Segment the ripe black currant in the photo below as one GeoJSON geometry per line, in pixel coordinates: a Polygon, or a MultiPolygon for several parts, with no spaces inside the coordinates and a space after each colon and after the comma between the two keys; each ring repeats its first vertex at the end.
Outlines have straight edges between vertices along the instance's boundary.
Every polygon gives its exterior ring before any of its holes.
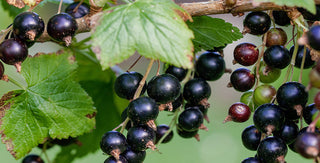
{"type": "Polygon", "coordinates": [[[256,150],[257,150],[259,143],[260,145],[261,136],[261,132],[257,130],[255,126],[253,125],[251,125],[247,127],[242,131],[242,137],[241,135],[242,141],[242,143],[247,149],[255,151],[256,150]]]}
{"type": "Polygon", "coordinates": [[[124,152],[127,148],[128,145],[125,137],[123,134],[117,131],[108,131],[103,135],[101,140],[100,143],[100,147],[102,151],[109,155],[110,155],[114,156],[117,160],[119,159],[119,155],[124,152]]]}
{"type": "Polygon", "coordinates": [[[243,68],[239,68],[232,72],[232,73],[230,77],[230,82],[233,88],[234,87],[237,91],[244,92],[250,90],[253,86],[255,82],[255,77],[251,72],[249,69],[243,68]]]}
{"type": "Polygon", "coordinates": [[[240,163],[261,163],[259,159],[255,157],[249,157],[245,159],[240,163]]]}
{"type": "Polygon", "coordinates": [[[137,126],[132,127],[128,130],[127,137],[127,141],[130,146],[132,150],[139,151],[143,151],[147,149],[147,148],[151,148],[152,150],[156,149],[155,144],[156,135],[154,130],[151,128],[145,125],[139,125],[137,126]]]}
{"type": "Polygon", "coordinates": [[[152,98],[158,102],[162,104],[166,104],[172,102],[177,98],[179,97],[180,93],[181,86],[178,79],[174,76],[170,74],[164,74],[156,76],[150,80],[148,84],[147,89],[148,96],[152,98]]]}
{"type": "Polygon", "coordinates": [[[118,159],[112,156],[108,158],[103,162],[105,163],[129,163],[126,159],[126,158],[120,155],[118,159]]]}
{"type": "Polygon", "coordinates": [[[254,44],[250,43],[242,43],[238,45],[237,45],[235,49],[234,50],[234,56],[235,62],[236,62],[244,66],[250,66],[254,64],[258,59],[259,54],[259,50],[254,44]]]}
{"type": "Polygon", "coordinates": [[[128,112],[127,114],[131,121],[135,124],[144,124],[152,120],[155,120],[157,117],[159,113],[159,110],[155,101],[152,99],[148,97],[140,97],[130,102],[128,106],[128,112]]]}
{"type": "Polygon", "coordinates": [[[225,118],[224,123],[229,121],[240,122],[244,122],[248,120],[250,118],[251,112],[250,108],[246,104],[239,102],[232,104],[229,109],[228,116],[225,118]]]}
{"type": "Polygon", "coordinates": [[[53,144],[56,144],[60,146],[67,146],[73,144],[77,142],[77,138],[73,137],[69,137],[65,139],[54,139],[50,142],[53,144]]]}
{"type": "Polygon", "coordinates": [[[210,96],[211,94],[211,90],[210,85],[203,79],[199,78],[195,78],[190,80],[185,84],[183,91],[183,96],[185,100],[192,104],[200,104],[206,107],[207,109],[209,106],[207,100],[210,96]]]}
{"type": "Polygon", "coordinates": [[[313,25],[307,33],[308,40],[309,44],[312,48],[316,50],[320,50],[320,25],[314,25],[314,27],[313,25]]]}
{"type": "MultiPolygon", "coordinates": [[[[286,44],[287,40],[287,35],[285,31],[281,28],[273,28],[269,30],[266,34],[266,47],[269,47],[275,45],[279,45],[284,46],[286,44]]],[[[263,37],[262,39],[264,39],[263,37]]]]}
{"type": "MultiPolygon", "coordinates": [[[[144,76],[137,72],[125,72],[116,78],[114,85],[114,89],[116,93],[119,97],[129,99],[127,100],[133,99],[135,93],[139,85],[139,84],[143,77],[144,76]]],[[[146,90],[146,82],[141,92],[143,95],[146,90]]]]}
{"type": "Polygon", "coordinates": [[[303,115],[302,113],[305,122],[308,124],[310,124],[312,122],[312,118],[314,114],[319,110],[316,108],[314,103],[313,103],[311,104],[310,104],[303,109],[303,115]]]}
{"type": "Polygon", "coordinates": [[[268,135],[269,135],[274,132],[274,131],[279,130],[283,127],[283,124],[285,120],[285,116],[284,113],[279,106],[271,103],[266,103],[268,104],[264,104],[258,107],[254,113],[253,118],[254,124],[255,126],[260,132],[265,133],[268,135]]]}
{"type": "Polygon", "coordinates": [[[40,37],[44,30],[45,25],[42,19],[37,13],[31,12],[24,12],[16,16],[13,22],[13,32],[15,35],[16,36],[23,40],[28,41],[33,41],[38,38],[40,37]]]}
{"type": "Polygon", "coordinates": [[[174,76],[180,81],[181,81],[186,77],[188,70],[189,69],[186,69],[178,67],[171,65],[166,69],[165,73],[170,74],[174,76]]]}
{"type": "MultiPolygon", "coordinates": [[[[294,66],[298,68],[302,67],[301,66],[304,54],[304,46],[299,45],[297,53],[295,60],[295,64],[294,66]]],[[[306,49],[304,67],[302,68],[306,69],[311,68],[314,64],[315,63],[312,59],[311,54],[310,56],[310,51],[307,47],[306,49]]],[[[290,49],[290,54],[292,58],[294,51],[294,47],[293,45],[290,49]]]]}
{"type": "Polygon", "coordinates": [[[191,138],[193,137],[197,139],[197,141],[200,141],[200,138],[198,132],[200,130],[188,131],[187,131],[181,128],[179,124],[177,126],[177,131],[178,135],[182,137],[183,138],[191,138]]]}
{"type": "Polygon", "coordinates": [[[268,163],[285,162],[284,159],[284,158],[286,155],[288,150],[286,145],[281,139],[274,137],[270,137],[263,139],[260,143],[257,150],[257,154],[258,158],[262,160],[263,163],[268,163]]]}
{"type": "Polygon", "coordinates": [[[282,129],[278,131],[276,131],[274,132],[274,136],[280,138],[287,144],[291,144],[297,137],[299,130],[299,128],[295,122],[288,120],[286,120],[284,124],[282,129]]]}
{"type": "Polygon", "coordinates": [[[186,131],[194,131],[199,129],[202,124],[203,126],[203,115],[200,110],[196,109],[186,109],[188,110],[184,110],[179,116],[178,121],[179,127],[186,131]]]}
{"type": "Polygon", "coordinates": [[[190,109],[197,109],[201,111],[203,115],[203,118],[209,123],[210,121],[207,115],[208,109],[209,108],[206,108],[202,105],[195,105],[188,103],[186,104],[185,105],[185,110],[190,109]]]}
{"type": "Polygon", "coordinates": [[[279,45],[275,45],[270,47],[264,52],[264,54],[263,59],[266,64],[271,67],[280,68],[278,69],[283,69],[289,65],[291,60],[291,56],[289,52],[285,47],[279,45]]]}
{"type": "Polygon", "coordinates": [[[279,11],[273,10],[272,14],[274,19],[275,23],[280,26],[286,26],[290,25],[290,21],[291,21],[286,12],[284,11],[279,11]]]}
{"type": "Polygon", "coordinates": [[[271,25],[271,19],[269,15],[264,12],[256,11],[258,12],[250,12],[245,18],[243,23],[244,27],[244,31],[247,33],[248,33],[255,35],[261,35],[267,32],[269,29],[271,25]]]}
{"type": "Polygon", "coordinates": [[[24,158],[22,161],[22,163],[44,163],[44,162],[39,155],[33,154],[29,154],[31,155],[28,155],[25,157],[24,158]]]}
{"type": "Polygon", "coordinates": [[[122,153],[121,156],[125,157],[128,162],[129,163],[142,163],[145,159],[146,155],[146,151],[136,151],[132,150],[129,146],[127,149],[127,150],[122,153]]]}
{"type": "Polygon", "coordinates": [[[68,5],[68,6],[65,10],[65,12],[69,14],[75,18],[75,19],[83,17],[87,15],[88,13],[89,15],[90,10],[90,6],[87,4],[85,3],[81,3],[79,6],[79,2],[75,2],[68,5]],[[75,8],[78,6],[78,7],[76,10],[75,8]]]}
{"type": "Polygon", "coordinates": [[[305,132],[298,136],[295,142],[295,146],[294,146],[296,151],[301,155],[306,158],[316,158],[318,155],[320,151],[320,141],[319,134],[309,132],[305,132]]]}
{"type": "MultiPolygon", "coordinates": [[[[163,125],[159,125],[157,126],[156,135],[156,143],[158,143],[161,138],[165,135],[168,130],[169,132],[170,127],[168,125],[162,124],[163,125]]],[[[173,133],[171,130],[170,133],[165,137],[161,143],[166,143],[170,142],[173,137],[173,133]]]]}
{"type": "Polygon", "coordinates": [[[196,62],[195,68],[196,70],[196,74],[197,76],[206,80],[213,81],[218,79],[224,74],[225,70],[225,62],[222,56],[217,52],[209,51],[207,51],[202,54],[199,57],[196,62]]]}
{"type": "Polygon", "coordinates": [[[304,19],[311,21],[316,21],[320,20],[320,5],[316,5],[316,14],[313,14],[311,13],[307,10],[303,8],[297,8],[299,12],[303,15],[304,19]]]}
{"type": "Polygon", "coordinates": [[[2,62],[0,62],[0,81],[2,77],[3,77],[5,69],[4,70],[4,66],[2,62]]]}
{"type": "Polygon", "coordinates": [[[50,36],[55,40],[61,42],[65,42],[68,47],[71,43],[72,38],[75,34],[77,29],[78,29],[77,23],[73,17],[68,14],[64,13],[59,13],[61,14],[57,14],[50,18],[47,25],[47,31],[50,36]]]}
{"type": "Polygon", "coordinates": [[[26,58],[28,55],[28,49],[25,43],[18,39],[6,39],[8,40],[4,40],[0,45],[0,59],[5,63],[11,65],[13,65],[19,62],[23,62],[26,58]]]}

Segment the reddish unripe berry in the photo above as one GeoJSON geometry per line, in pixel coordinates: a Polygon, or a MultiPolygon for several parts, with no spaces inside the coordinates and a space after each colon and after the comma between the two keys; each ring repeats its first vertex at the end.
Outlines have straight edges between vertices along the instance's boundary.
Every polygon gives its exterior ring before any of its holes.
{"type": "Polygon", "coordinates": [[[239,122],[243,122],[247,121],[250,117],[251,113],[250,109],[246,104],[239,102],[236,103],[230,106],[228,116],[225,118],[224,123],[230,121],[239,122]]]}
{"type": "Polygon", "coordinates": [[[315,105],[320,111],[320,92],[318,92],[315,97],[314,99],[315,105]]]}
{"type": "MultiPolygon", "coordinates": [[[[273,28],[269,30],[266,34],[266,46],[269,47],[275,45],[279,45],[284,46],[286,44],[287,40],[287,35],[285,31],[283,29],[279,28],[273,28]]],[[[262,39],[264,39],[263,37],[262,39]]]]}
{"type": "Polygon", "coordinates": [[[254,64],[258,59],[259,53],[259,49],[257,49],[255,45],[250,43],[242,43],[238,45],[237,45],[235,49],[234,50],[234,57],[235,61],[244,66],[250,66],[254,64]]]}

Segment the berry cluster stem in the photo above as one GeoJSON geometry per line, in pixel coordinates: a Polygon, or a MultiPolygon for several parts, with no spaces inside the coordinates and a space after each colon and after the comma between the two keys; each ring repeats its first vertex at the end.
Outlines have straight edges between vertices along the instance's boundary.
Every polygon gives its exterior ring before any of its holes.
{"type": "Polygon", "coordinates": [[[304,46],[304,49],[302,61],[300,68],[299,83],[303,82],[302,81],[302,78],[304,66],[306,57],[306,46],[304,46]]]}
{"type": "Polygon", "coordinates": [[[256,64],[256,81],[255,88],[258,86],[260,78],[259,72],[260,68],[261,60],[264,54],[264,51],[267,39],[267,34],[265,33],[263,37],[264,38],[263,41],[261,50],[259,55],[258,60],[256,64]]]}

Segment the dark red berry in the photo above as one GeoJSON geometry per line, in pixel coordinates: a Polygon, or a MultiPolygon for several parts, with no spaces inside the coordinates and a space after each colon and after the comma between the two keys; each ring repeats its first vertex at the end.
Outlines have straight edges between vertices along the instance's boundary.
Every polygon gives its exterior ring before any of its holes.
{"type": "Polygon", "coordinates": [[[88,13],[89,15],[90,10],[90,6],[87,4],[83,2],[80,6],[79,3],[80,2],[75,2],[68,5],[68,6],[65,10],[65,12],[69,14],[75,18],[75,19],[83,17],[87,15],[88,13]],[[76,9],[74,8],[79,7],[76,9]]]}
{"type": "MultiPolygon", "coordinates": [[[[295,64],[294,66],[298,68],[300,68],[301,67],[304,54],[304,46],[299,45],[297,53],[295,60],[295,64]]],[[[305,58],[304,67],[302,68],[306,69],[310,68],[314,65],[315,61],[313,61],[311,56],[310,54],[310,50],[307,48],[306,47],[305,58]]],[[[294,47],[293,45],[290,49],[290,54],[292,58],[294,51],[294,47]]]]}
{"type": "Polygon", "coordinates": [[[204,80],[214,81],[218,79],[224,74],[225,70],[225,62],[222,56],[217,52],[209,51],[207,51],[202,54],[199,57],[196,62],[195,68],[196,70],[196,75],[201,78],[206,79],[204,80]]]}
{"type": "Polygon", "coordinates": [[[29,154],[31,155],[28,155],[25,157],[24,158],[22,161],[22,163],[44,163],[44,162],[39,155],[33,154],[29,154]]]}
{"type": "Polygon", "coordinates": [[[261,136],[261,132],[259,130],[258,131],[254,125],[251,125],[247,127],[242,131],[242,137],[241,135],[242,141],[242,143],[247,149],[255,151],[256,150],[257,150],[259,143],[260,145],[261,136]]]}
{"type": "Polygon", "coordinates": [[[320,50],[320,25],[314,25],[314,27],[313,25],[307,33],[308,40],[309,44],[312,48],[316,50],[320,50]]]}
{"type": "Polygon", "coordinates": [[[3,62],[10,65],[13,65],[19,62],[22,62],[27,58],[28,54],[28,49],[25,43],[17,39],[6,39],[8,40],[4,40],[0,45],[0,57],[3,62]]]}
{"type": "Polygon", "coordinates": [[[320,111],[320,92],[318,92],[315,97],[314,100],[315,105],[320,111]]]}
{"type": "Polygon", "coordinates": [[[128,130],[127,137],[127,141],[130,146],[132,150],[139,151],[143,151],[147,149],[148,148],[150,148],[154,150],[156,148],[154,144],[155,142],[156,135],[154,130],[151,128],[145,125],[140,125],[132,127],[128,130]]]}
{"type": "Polygon", "coordinates": [[[249,69],[243,68],[239,68],[232,72],[232,73],[230,77],[230,82],[233,87],[238,91],[243,92],[250,90],[253,86],[255,82],[255,77],[251,72],[249,69]]]}
{"type": "Polygon", "coordinates": [[[254,64],[255,64],[258,59],[259,55],[259,50],[254,44],[248,43],[242,43],[238,45],[237,45],[235,49],[234,50],[234,58],[236,62],[244,66],[250,66],[254,64]]]}
{"type": "MultiPolygon", "coordinates": [[[[270,47],[274,45],[279,45],[284,46],[287,42],[287,35],[285,31],[281,28],[273,28],[269,30],[266,34],[266,47],[270,47]]],[[[263,37],[262,39],[264,39],[263,37]]]]}
{"type": "Polygon", "coordinates": [[[42,34],[44,30],[45,25],[42,19],[37,13],[33,12],[23,12],[16,16],[13,22],[13,32],[15,35],[16,36],[25,41],[33,41],[40,37],[42,34]]]}
{"type": "Polygon", "coordinates": [[[243,23],[245,32],[255,35],[261,35],[267,32],[269,29],[271,25],[271,20],[269,15],[264,12],[258,11],[256,12],[250,12],[245,18],[243,23]]]}
{"type": "Polygon", "coordinates": [[[248,120],[250,118],[251,112],[250,108],[245,104],[240,102],[237,102],[230,106],[228,115],[225,119],[224,122],[230,121],[239,122],[244,122],[248,120]]]}
{"type": "Polygon", "coordinates": [[[288,150],[286,145],[281,139],[274,137],[269,137],[264,139],[260,142],[260,143],[257,150],[257,154],[258,158],[262,160],[263,163],[276,163],[285,162],[284,158],[285,158],[286,155],[288,150]]]}
{"type": "MultiPolygon", "coordinates": [[[[125,72],[116,78],[114,85],[114,89],[116,93],[119,97],[129,99],[127,100],[133,99],[134,95],[136,91],[139,86],[139,84],[143,77],[140,73],[136,72],[125,72]]],[[[141,92],[143,95],[146,90],[146,83],[145,83],[141,92]]]]}
{"type": "Polygon", "coordinates": [[[270,47],[264,52],[263,60],[268,66],[276,68],[283,69],[289,65],[291,60],[291,56],[289,52],[285,47],[279,45],[275,45],[270,47]]]}
{"type": "Polygon", "coordinates": [[[102,151],[109,155],[111,155],[115,157],[117,159],[119,159],[119,155],[124,152],[127,148],[128,145],[125,137],[123,134],[117,131],[108,131],[103,135],[101,140],[100,143],[100,147],[102,151]]]}
{"type": "Polygon", "coordinates": [[[181,81],[186,77],[188,70],[189,69],[186,69],[178,67],[171,65],[170,65],[165,72],[165,73],[170,74],[174,76],[180,81],[181,81]]]}
{"type": "Polygon", "coordinates": [[[287,26],[291,24],[290,22],[291,20],[288,16],[286,12],[287,11],[276,11],[274,9],[272,13],[275,23],[280,26],[287,26]]]}
{"type": "MultiPolygon", "coordinates": [[[[161,138],[167,133],[168,130],[169,132],[170,127],[168,125],[162,124],[163,125],[159,125],[157,126],[156,135],[156,143],[158,143],[161,138]]],[[[170,133],[165,137],[161,143],[166,143],[170,142],[173,137],[173,133],[171,130],[170,133]]]]}

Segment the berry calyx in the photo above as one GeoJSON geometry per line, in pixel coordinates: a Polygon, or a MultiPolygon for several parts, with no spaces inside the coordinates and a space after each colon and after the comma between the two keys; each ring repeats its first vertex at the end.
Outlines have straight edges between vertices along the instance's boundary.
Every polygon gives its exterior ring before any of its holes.
{"type": "Polygon", "coordinates": [[[153,129],[145,125],[140,125],[132,127],[128,130],[127,137],[127,141],[131,148],[136,151],[143,151],[147,149],[148,148],[152,148],[150,149],[154,150],[156,149],[155,142],[156,135],[153,129]]]}

